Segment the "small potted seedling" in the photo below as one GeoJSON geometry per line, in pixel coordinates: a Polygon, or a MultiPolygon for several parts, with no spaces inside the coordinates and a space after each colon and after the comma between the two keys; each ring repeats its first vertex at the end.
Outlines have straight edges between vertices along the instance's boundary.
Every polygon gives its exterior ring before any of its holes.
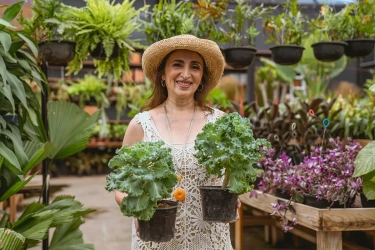
{"type": "Polygon", "coordinates": [[[263,147],[270,148],[270,143],[265,139],[254,139],[249,119],[241,117],[236,111],[235,113],[225,114],[214,123],[209,123],[204,126],[202,132],[198,134],[195,143],[196,151],[195,156],[200,164],[206,167],[207,174],[219,176],[217,178],[223,178],[222,186],[200,186],[203,216],[204,221],[217,222],[233,222],[236,218],[236,207],[238,195],[252,191],[254,182],[257,176],[257,170],[253,168],[253,164],[258,162],[265,152],[261,150],[263,147]]]}
{"type": "Polygon", "coordinates": [[[139,222],[139,227],[140,239],[144,241],[166,242],[174,237],[176,216],[177,212],[177,202],[163,199],[170,198],[173,188],[177,183],[177,177],[174,171],[173,163],[171,153],[171,149],[163,146],[164,142],[138,142],[130,146],[124,146],[116,151],[116,155],[109,161],[109,167],[113,170],[106,178],[107,182],[106,187],[107,192],[117,190],[127,194],[120,204],[120,209],[125,216],[129,216],[137,218],[139,222]]]}

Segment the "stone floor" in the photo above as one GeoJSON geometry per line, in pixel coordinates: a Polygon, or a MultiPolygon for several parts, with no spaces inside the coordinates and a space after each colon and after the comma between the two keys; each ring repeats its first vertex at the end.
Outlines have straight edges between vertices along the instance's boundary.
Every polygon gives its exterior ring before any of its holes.
{"type": "MultiPolygon", "coordinates": [[[[131,236],[131,219],[122,215],[116,202],[115,202],[113,193],[109,193],[104,189],[105,183],[105,176],[92,176],[76,177],[74,176],[51,178],[51,200],[57,195],[65,194],[75,196],[77,200],[83,203],[85,207],[93,208],[97,211],[85,217],[85,223],[81,227],[84,237],[85,242],[94,244],[96,250],[130,250],[131,236]]],[[[299,241],[299,247],[294,247],[291,235],[285,233],[284,242],[277,246],[272,246],[264,241],[263,231],[263,227],[244,227],[244,250],[271,250],[276,248],[281,250],[310,249],[317,249],[314,244],[303,241],[299,241]]],[[[36,198],[31,196],[23,201],[22,206],[26,205],[36,198]]],[[[234,225],[232,225],[231,230],[232,243],[234,247],[234,225]]],[[[41,246],[32,248],[32,250],[42,250],[41,246]]],[[[22,212],[22,207],[18,208],[22,212]]]]}

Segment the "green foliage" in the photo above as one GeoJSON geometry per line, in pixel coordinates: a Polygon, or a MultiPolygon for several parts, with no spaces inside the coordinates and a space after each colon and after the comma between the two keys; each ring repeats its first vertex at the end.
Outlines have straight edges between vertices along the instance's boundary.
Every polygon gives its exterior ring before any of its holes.
{"type": "Polygon", "coordinates": [[[170,198],[173,188],[177,183],[177,177],[174,170],[170,148],[165,147],[163,142],[145,142],[141,141],[136,143],[129,147],[124,146],[116,151],[116,155],[111,159],[108,165],[114,171],[105,177],[107,181],[106,188],[107,192],[116,190],[129,194],[123,200],[120,206],[121,210],[125,216],[130,216],[135,217],[141,220],[150,220],[155,212],[157,207],[157,202],[164,198],[170,198]]]}
{"type": "Polygon", "coordinates": [[[270,143],[265,139],[254,139],[249,119],[241,117],[237,112],[225,114],[214,123],[209,123],[204,126],[201,133],[198,134],[194,144],[197,151],[194,155],[197,159],[199,163],[206,167],[208,174],[216,175],[219,177],[225,176],[223,187],[228,187],[228,181],[230,181],[229,191],[233,193],[243,194],[252,190],[253,186],[249,184],[254,182],[257,174],[252,165],[257,162],[264,155],[260,152],[261,147],[271,147],[270,143]]]}
{"type": "Polygon", "coordinates": [[[225,110],[231,108],[233,108],[233,104],[231,103],[229,99],[226,95],[225,92],[217,88],[215,88],[208,94],[207,98],[214,107],[219,109],[221,110],[225,110]]]}
{"type": "Polygon", "coordinates": [[[33,12],[32,18],[26,19],[21,15],[18,21],[21,22],[20,23],[26,31],[32,34],[33,38],[37,41],[57,39],[67,39],[71,38],[72,33],[68,30],[72,28],[72,25],[67,22],[68,20],[66,15],[64,15],[65,12],[69,7],[63,4],[62,4],[60,0],[33,0],[31,8],[33,12]]]}
{"type": "Polygon", "coordinates": [[[350,13],[347,17],[345,17],[349,19],[348,23],[348,27],[346,29],[346,37],[344,37],[348,39],[369,38],[374,38],[375,34],[375,25],[374,27],[375,19],[375,1],[371,0],[366,0],[364,1],[359,1],[354,2],[348,6],[350,13]]]}
{"type": "Polygon", "coordinates": [[[261,18],[270,12],[273,8],[264,8],[262,4],[254,8],[250,5],[249,1],[243,0],[235,0],[237,4],[230,17],[226,19],[223,23],[226,31],[222,30],[226,35],[229,42],[235,46],[255,46],[255,39],[260,33],[255,26],[255,21],[261,18]]]}
{"type": "Polygon", "coordinates": [[[69,86],[67,89],[67,93],[72,96],[79,96],[80,105],[81,107],[85,106],[85,103],[90,101],[91,98],[94,98],[95,102],[94,105],[103,106],[109,106],[109,101],[105,94],[105,90],[107,90],[107,85],[100,79],[96,75],[86,74],[83,79],[81,79],[77,82],[68,82],[69,86]]]}
{"type": "Polygon", "coordinates": [[[70,8],[65,12],[71,23],[75,28],[73,33],[75,33],[74,40],[76,43],[76,54],[73,60],[69,65],[67,74],[78,73],[82,67],[82,63],[97,46],[98,44],[102,44],[105,52],[106,60],[98,60],[94,59],[94,63],[99,78],[113,72],[115,79],[119,79],[124,71],[129,71],[129,54],[133,52],[135,47],[142,47],[138,42],[130,37],[132,33],[139,29],[139,25],[136,18],[140,10],[136,10],[133,6],[135,1],[125,0],[120,4],[115,4],[115,1],[101,0],[85,0],[87,5],[81,8],[70,8]],[[119,47],[119,55],[115,58],[110,58],[115,47],[116,43],[119,47]]]}
{"type": "Polygon", "coordinates": [[[305,17],[300,11],[298,7],[298,0],[291,0],[283,3],[283,12],[276,16],[271,16],[264,20],[264,28],[263,30],[265,34],[269,33],[269,40],[266,41],[266,43],[273,42],[277,45],[301,45],[303,41],[306,37],[308,33],[305,26],[306,22],[305,17]]]}
{"type": "Polygon", "coordinates": [[[363,191],[367,199],[375,200],[375,142],[373,141],[360,150],[356,157],[354,164],[355,166],[353,177],[357,177],[362,176],[363,178],[363,191]]]}
{"type": "Polygon", "coordinates": [[[193,34],[195,27],[194,21],[195,17],[190,3],[184,1],[180,1],[176,4],[176,0],[163,0],[154,5],[152,13],[152,18],[151,22],[144,22],[144,30],[148,43],[151,44],[157,41],[168,38],[178,35],[187,34],[193,34]]]}
{"type": "Polygon", "coordinates": [[[21,250],[25,240],[25,237],[24,237],[20,234],[10,229],[0,228],[0,249],[13,250],[21,250]]]}

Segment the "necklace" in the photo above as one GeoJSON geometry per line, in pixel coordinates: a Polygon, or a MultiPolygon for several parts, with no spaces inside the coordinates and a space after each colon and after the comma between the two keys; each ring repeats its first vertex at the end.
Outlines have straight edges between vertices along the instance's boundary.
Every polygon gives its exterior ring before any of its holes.
{"type": "MultiPolygon", "coordinates": [[[[196,104],[194,104],[194,110],[193,115],[191,119],[188,132],[184,145],[183,149],[185,152],[187,144],[187,143],[190,136],[192,126],[193,122],[196,112],[196,104]]],[[[172,147],[174,147],[174,146],[171,133],[169,121],[167,113],[166,104],[165,102],[164,104],[165,118],[169,135],[170,142],[172,147]]]]}

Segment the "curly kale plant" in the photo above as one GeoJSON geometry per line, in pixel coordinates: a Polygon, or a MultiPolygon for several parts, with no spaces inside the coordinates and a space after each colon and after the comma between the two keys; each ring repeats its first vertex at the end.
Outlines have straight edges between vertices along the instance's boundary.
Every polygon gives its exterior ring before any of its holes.
{"type": "Polygon", "coordinates": [[[177,183],[177,177],[175,173],[170,149],[163,147],[164,142],[138,142],[129,147],[124,146],[116,151],[116,155],[109,161],[109,167],[114,171],[106,176],[107,183],[106,190],[111,191],[116,190],[129,194],[122,201],[120,206],[122,213],[126,216],[136,217],[141,220],[150,220],[156,211],[158,201],[164,198],[170,197],[173,188],[177,183]]]}
{"type": "Polygon", "coordinates": [[[223,188],[229,187],[229,192],[241,194],[252,191],[253,186],[249,184],[254,182],[256,177],[256,171],[252,165],[257,162],[265,153],[260,149],[263,147],[270,148],[270,143],[265,139],[254,139],[249,119],[241,117],[237,112],[225,114],[218,120],[214,123],[209,123],[204,126],[202,132],[198,134],[194,144],[197,151],[195,155],[199,163],[206,167],[208,174],[212,174],[221,177],[224,175],[223,188]]]}

